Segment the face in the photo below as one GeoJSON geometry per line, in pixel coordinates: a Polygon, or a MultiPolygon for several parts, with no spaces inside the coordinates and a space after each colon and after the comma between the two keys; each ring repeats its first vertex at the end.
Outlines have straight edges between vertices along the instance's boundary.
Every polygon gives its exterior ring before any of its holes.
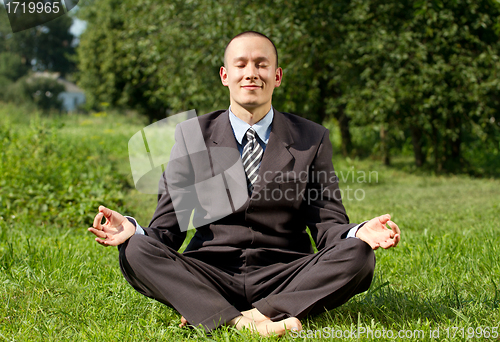
{"type": "Polygon", "coordinates": [[[255,36],[244,36],[233,40],[227,48],[225,64],[220,70],[220,75],[223,85],[228,87],[230,92],[231,107],[234,110],[241,107],[251,112],[254,112],[260,109],[269,110],[271,105],[272,95],[275,88],[280,86],[282,79],[282,68],[276,68],[276,57],[273,45],[266,38],[255,36]]]}

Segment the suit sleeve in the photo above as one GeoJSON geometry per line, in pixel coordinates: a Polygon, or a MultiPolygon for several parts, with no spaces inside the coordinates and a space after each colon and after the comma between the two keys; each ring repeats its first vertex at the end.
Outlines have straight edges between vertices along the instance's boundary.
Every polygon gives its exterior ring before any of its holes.
{"type": "Polygon", "coordinates": [[[308,186],[306,190],[307,195],[303,204],[302,203],[305,214],[306,223],[316,244],[318,250],[330,245],[334,241],[338,239],[345,238],[349,230],[357,224],[349,224],[349,219],[342,202],[338,179],[335,173],[332,161],[333,152],[331,143],[329,139],[329,132],[326,128],[316,154],[309,171],[309,177],[308,186]]]}
{"type": "Polygon", "coordinates": [[[147,235],[155,238],[166,245],[176,250],[180,248],[184,242],[192,211],[196,205],[196,194],[192,192],[194,181],[194,173],[186,147],[184,136],[181,125],[177,125],[175,133],[175,143],[172,149],[168,165],[159,182],[158,200],[156,209],[150,222],[148,227],[144,229],[147,235]]]}

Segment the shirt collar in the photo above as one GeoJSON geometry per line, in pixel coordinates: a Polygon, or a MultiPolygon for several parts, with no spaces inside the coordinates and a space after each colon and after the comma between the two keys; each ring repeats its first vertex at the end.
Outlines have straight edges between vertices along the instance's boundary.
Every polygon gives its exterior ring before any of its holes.
{"type": "Polygon", "coordinates": [[[251,126],[247,123],[236,116],[229,107],[229,118],[233,131],[235,137],[239,144],[242,145],[242,142],[248,129],[251,127],[255,130],[261,141],[267,144],[270,136],[271,128],[272,123],[274,114],[272,105],[270,111],[258,122],[251,126]]]}

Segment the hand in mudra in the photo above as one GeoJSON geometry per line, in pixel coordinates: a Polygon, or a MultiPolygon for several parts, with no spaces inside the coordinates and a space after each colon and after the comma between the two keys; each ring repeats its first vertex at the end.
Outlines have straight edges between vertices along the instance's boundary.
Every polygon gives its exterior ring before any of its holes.
{"type": "Polygon", "coordinates": [[[96,236],[95,241],[104,246],[116,246],[121,244],[135,234],[136,227],[125,217],[119,213],[102,206],[99,207],[99,212],[95,217],[93,227],[87,229],[96,236]],[[106,220],[104,224],[101,223],[103,216],[106,220]]]}
{"type": "Polygon", "coordinates": [[[391,247],[396,247],[400,239],[401,233],[399,228],[391,219],[389,213],[375,218],[367,222],[360,228],[356,234],[356,236],[370,245],[372,249],[376,250],[380,247],[387,249],[391,247]],[[387,224],[391,229],[387,228],[387,224]]]}

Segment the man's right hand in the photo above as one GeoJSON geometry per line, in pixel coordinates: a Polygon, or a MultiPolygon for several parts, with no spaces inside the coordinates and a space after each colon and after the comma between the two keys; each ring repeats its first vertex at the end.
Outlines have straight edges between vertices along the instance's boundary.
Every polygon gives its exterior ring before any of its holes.
{"type": "Polygon", "coordinates": [[[94,220],[93,227],[87,228],[90,232],[97,236],[95,241],[104,246],[117,246],[123,243],[135,234],[136,228],[129,220],[119,213],[100,205],[99,211],[94,220]],[[103,217],[105,217],[106,221],[103,225],[101,222],[103,217]]]}

